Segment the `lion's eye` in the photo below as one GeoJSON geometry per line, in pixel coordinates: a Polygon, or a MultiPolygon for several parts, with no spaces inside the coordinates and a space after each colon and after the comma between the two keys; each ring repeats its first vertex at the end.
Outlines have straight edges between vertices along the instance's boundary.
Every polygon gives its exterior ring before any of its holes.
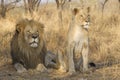
{"type": "Polygon", "coordinates": [[[37,32],[38,34],[38,31],[37,32]]]}
{"type": "Polygon", "coordinates": [[[32,33],[29,31],[27,31],[27,33],[32,33]]]}

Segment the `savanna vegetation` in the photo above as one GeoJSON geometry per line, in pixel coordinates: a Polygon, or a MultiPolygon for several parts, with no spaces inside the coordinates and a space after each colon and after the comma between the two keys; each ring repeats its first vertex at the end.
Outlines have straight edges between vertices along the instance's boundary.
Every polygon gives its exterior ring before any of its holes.
{"type": "Polygon", "coordinates": [[[43,0],[20,0],[22,1],[17,0],[15,1],[11,0],[11,2],[5,2],[8,0],[1,0],[0,15],[0,79],[3,80],[52,80],[50,79],[57,80],[120,80],[120,28],[120,0],[72,0],[55,0],[54,2],[50,2],[49,0],[45,3],[40,2],[43,0]],[[10,47],[10,42],[15,30],[15,26],[16,22],[22,18],[34,19],[41,22],[45,25],[45,34],[47,46],[47,49],[53,52],[53,53],[57,53],[58,48],[63,54],[65,53],[66,39],[68,29],[70,21],[72,18],[72,14],[71,12],[72,8],[77,7],[87,7],[89,6],[90,7],[90,11],[91,21],[89,31],[89,39],[90,45],[89,58],[89,62],[93,62],[97,64],[103,64],[103,67],[93,70],[88,73],[78,73],[74,75],[70,76],[69,76],[65,73],[60,73],[56,71],[58,70],[54,70],[50,73],[43,73],[35,72],[31,70],[27,73],[20,74],[16,73],[16,72],[11,64],[10,47]],[[2,12],[6,9],[5,13],[2,12]]]}

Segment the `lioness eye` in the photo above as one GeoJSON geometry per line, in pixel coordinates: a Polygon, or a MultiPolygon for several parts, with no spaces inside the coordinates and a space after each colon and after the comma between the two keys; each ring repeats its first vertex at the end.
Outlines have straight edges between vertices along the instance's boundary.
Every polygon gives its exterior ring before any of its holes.
{"type": "Polygon", "coordinates": [[[80,17],[83,17],[83,15],[80,15],[80,17]]]}

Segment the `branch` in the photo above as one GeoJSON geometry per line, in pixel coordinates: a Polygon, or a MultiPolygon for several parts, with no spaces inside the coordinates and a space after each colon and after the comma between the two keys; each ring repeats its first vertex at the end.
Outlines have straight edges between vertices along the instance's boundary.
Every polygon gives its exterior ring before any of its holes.
{"type": "Polygon", "coordinates": [[[37,6],[38,8],[41,2],[41,0],[39,0],[37,4],[37,6]]]}
{"type": "Polygon", "coordinates": [[[40,4],[41,0],[37,0],[35,4],[36,4],[36,9],[38,12],[38,8],[40,4]]]}
{"type": "Polygon", "coordinates": [[[22,0],[16,0],[14,1],[9,3],[5,6],[7,7],[15,3],[15,4],[21,1],[22,0]]]}
{"type": "Polygon", "coordinates": [[[103,3],[105,3],[109,0],[105,0],[105,2],[103,3]]]}
{"type": "Polygon", "coordinates": [[[9,8],[7,6],[7,10],[5,11],[8,11],[15,8],[15,6],[13,6],[9,8]]]}
{"type": "Polygon", "coordinates": [[[60,4],[59,0],[55,0],[57,5],[57,8],[59,8],[59,2],[60,4]]]}
{"type": "Polygon", "coordinates": [[[62,0],[61,6],[62,5],[63,6],[65,4],[66,0],[62,0]]]}
{"type": "Polygon", "coordinates": [[[3,9],[4,5],[4,0],[1,0],[1,6],[3,9]]]}
{"type": "Polygon", "coordinates": [[[37,4],[39,1],[40,0],[34,0],[34,4],[37,4]]]}
{"type": "Polygon", "coordinates": [[[6,5],[6,11],[8,11],[15,8],[16,4],[16,3],[20,2],[22,0],[18,0],[14,1],[6,5]],[[13,3],[14,5],[12,5],[13,3]],[[10,8],[10,6],[11,6],[11,7],[10,8]],[[15,4],[14,4],[14,3],[15,3],[15,4]]]}
{"type": "Polygon", "coordinates": [[[26,11],[28,8],[27,1],[26,0],[22,0],[24,1],[24,6],[26,11]]]}

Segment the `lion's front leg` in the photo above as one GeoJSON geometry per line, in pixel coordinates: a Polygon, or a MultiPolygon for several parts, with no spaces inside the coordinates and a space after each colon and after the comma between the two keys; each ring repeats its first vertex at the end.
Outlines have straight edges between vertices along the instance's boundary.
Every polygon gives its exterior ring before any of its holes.
{"type": "Polygon", "coordinates": [[[47,68],[42,64],[38,64],[36,70],[42,72],[46,72],[47,70],[47,68]]]}
{"type": "Polygon", "coordinates": [[[85,44],[84,43],[82,52],[83,62],[83,72],[86,72],[88,69],[88,46],[89,45],[85,44]]]}
{"type": "Polygon", "coordinates": [[[18,73],[22,73],[27,71],[26,68],[25,69],[23,65],[19,63],[15,63],[14,66],[18,73]]]}
{"type": "Polygon", "coordinates": [[[69,70],[69,73],[74,73],[75,71],[75,67],[73,58],[73,54],[74,44],[73,42],[70,46],[68,46],[67,50],[68,58],[69,68],[68,72],[69,70]]]}
{"type": "Polygon", "coordinates": [[[58,54],[57,52],[58,57],[58,61],[60,65],[59,70],[61,72],[66,72],[67,70],[64,58],[62,52],[58,50],[58,54]]]}

